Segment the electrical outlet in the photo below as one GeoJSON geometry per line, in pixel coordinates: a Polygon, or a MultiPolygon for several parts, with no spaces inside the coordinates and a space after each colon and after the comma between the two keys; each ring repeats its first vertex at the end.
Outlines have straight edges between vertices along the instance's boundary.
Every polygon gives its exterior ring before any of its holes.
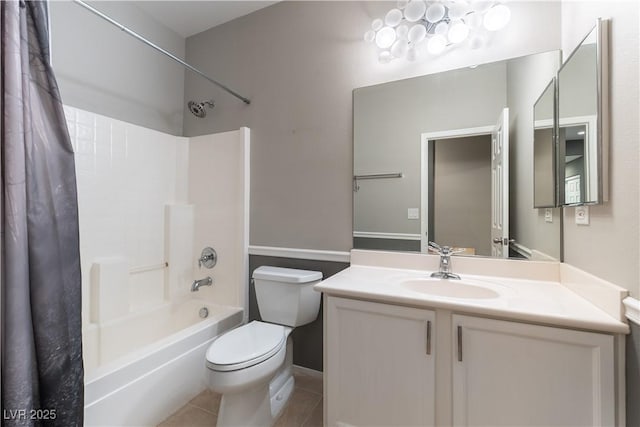
{"type": "Polygon", "coordinates": [[[589,207],[587,206],[579,206],[575,208],[575,223],[578,225],[589,225],[589,207]]]}
{"type": "Polygon", "coordinates": [[[410,220],[414,220],[419,219],[419,208],[408,208],[407,213],[407,218],[410,220]]]}
{"type": "Polygon", "coordinates": [[[553,221],[553,212],[551,208],[547,208],[546,207],[544,216],[545,222],[550,223],[554,222],[553,221]]]}

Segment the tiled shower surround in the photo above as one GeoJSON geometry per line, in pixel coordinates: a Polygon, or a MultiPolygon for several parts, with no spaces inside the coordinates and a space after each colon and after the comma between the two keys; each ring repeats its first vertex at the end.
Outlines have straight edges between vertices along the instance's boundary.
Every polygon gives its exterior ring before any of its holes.
{"type": "Polygon", "coordinates": [[[78,193],[83,292],[83,320],[86,324],[90,319],[90,281],[92,265],[96,260],[121,261],[127,264],[128,281],[127,294],[117,296],[127,300],[129,306],[133,309],[162,302],[164,298],[164,269],[160,267],[165,261],[164,235],[165,231],[164,211],[167,204],[187,203],[188,146],[187,138],[173,136],[74,108],[65,107],[65,114],[75,153],[78,193]]]}
{"type": "Polygon", "coordinates": [[[248,182],[244,175],[248,168],[248,129],[190,138],[170,135],[71,107],[65,106],[66,119],[75,154],[78,192],[80,244],[82,276],[82,307],[85,366],[89,373],[103,363],[109,362],[124,351],[118,343],[129,341],[145,343],[133,337],[117,337],[113,330],[131,330],[146,322],[161,308],[174,312],[178,304],[191,298],[225,306],[240,307],[245,305],[247,261],[246,249],[248,230],[243,226],[248,205],[248,182]],[[198,269],[197,259],[204,246],[212,246],[218,251],[219,261],[214,270],[198,269]],[[190,291],[191,281],[210,275],[215,285],[195,293],[190,291]]]}

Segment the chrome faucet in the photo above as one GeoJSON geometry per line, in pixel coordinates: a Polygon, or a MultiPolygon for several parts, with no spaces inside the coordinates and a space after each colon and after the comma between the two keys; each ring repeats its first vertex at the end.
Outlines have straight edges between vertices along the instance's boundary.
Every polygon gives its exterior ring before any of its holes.
{"type": "Polygon", "coordinates": [[[211,286],[213,285],[213,281],[211,277],[209,276],[207,277],[199,280],[195,280],[192,284],[191,288],[191,292],[195,292],[199,290],[200,287],[205,286],[211,286]]]}
{"type": "Polygon", "coordinates": [[[431,273],[431,277],[435,278],[446,279],[455,279],[460,280],[460,276],[451,272],[451,261],[450,256],[456,253],[462,252],[462,250],[455,250],[448,246],[441,246],[433,242],[429,242],[429,247],[440,256],[440,260],[439,271],[431,273]]]}

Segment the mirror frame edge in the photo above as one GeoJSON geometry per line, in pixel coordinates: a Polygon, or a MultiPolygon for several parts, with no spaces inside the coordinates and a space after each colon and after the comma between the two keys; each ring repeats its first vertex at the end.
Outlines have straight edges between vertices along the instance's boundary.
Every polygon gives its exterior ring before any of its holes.
{"type": "Polygon", "coordinates": [[[596,22],[596,32],[597,44],[596,48],[597,72],[598,115],[597,119],[599,144],[598,143],[599,159],[598,163],[599,171],[598,189],[599,203],[609,202],[609,142],[610,135],[609,76],[609,19],[598,18],[596,22]]]}

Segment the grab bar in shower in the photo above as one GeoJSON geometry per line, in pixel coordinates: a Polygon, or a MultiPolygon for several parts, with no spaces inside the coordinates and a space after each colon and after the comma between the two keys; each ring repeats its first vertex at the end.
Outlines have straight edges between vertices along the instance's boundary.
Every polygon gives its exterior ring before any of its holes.
{"type": "Polygon", "coordinates": [[[169,264],[165,260],[165,262],[157,264],[140,266],[136,267],[133,267],[129,269],[129,274],[136,274],[146,272],[168,268],[169,264]]]}

